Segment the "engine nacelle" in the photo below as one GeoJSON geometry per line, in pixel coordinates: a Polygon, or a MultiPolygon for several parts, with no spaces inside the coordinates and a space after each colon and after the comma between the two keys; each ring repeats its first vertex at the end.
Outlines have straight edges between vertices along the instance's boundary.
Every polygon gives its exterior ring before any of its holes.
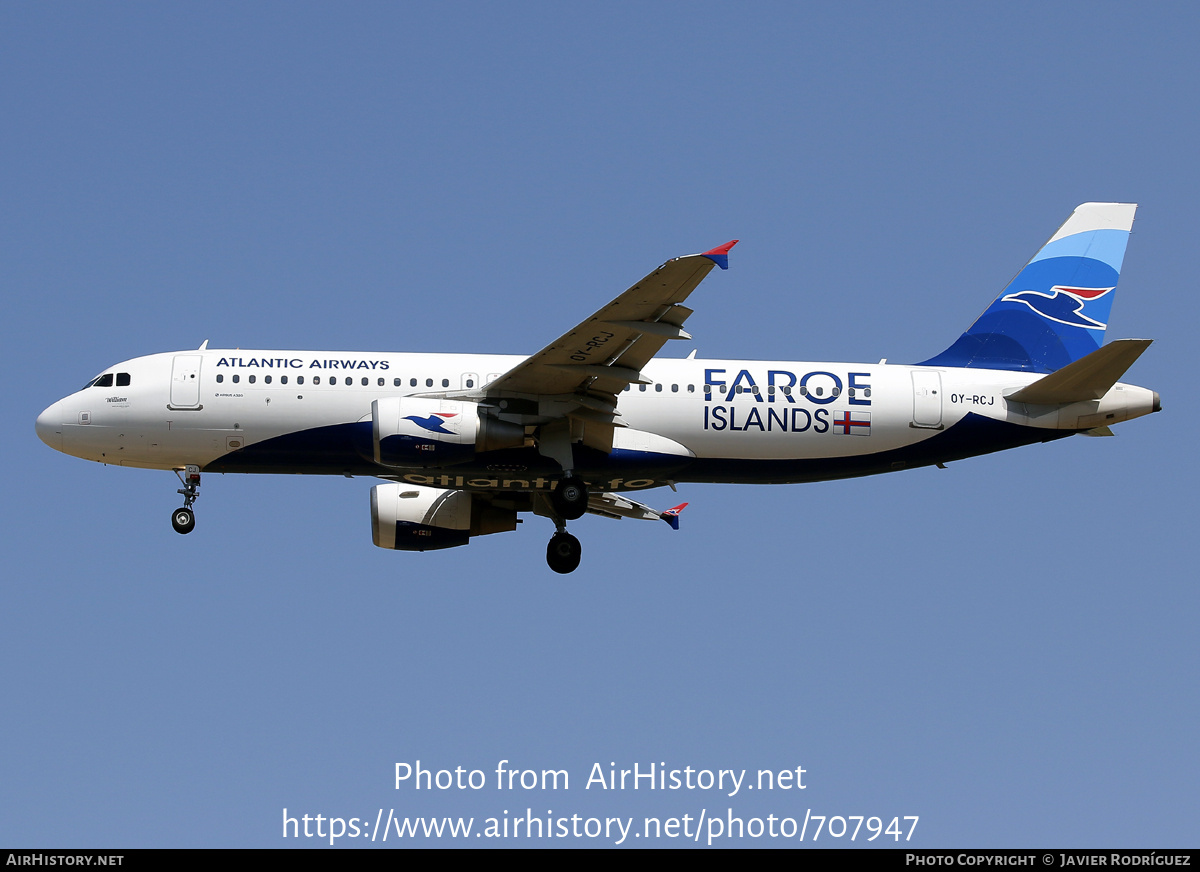
{"type": "Polygon", "coordinates": [[[383,548],[408,551],[438,550],[468,544],[469,537],[515,530],[518,522],[516,509],[498,508],[479,496],[465,491],[440,489],[408,484],[390,483],[374,486],[371,491],[372,532],[374,544],[383,548]]]}
{"type": "Polygon", "coordinates": [[[479,452],[521,447],[524,443],[524,427],[489,417],[473,402],[412,397],[391,397],[373,401],[372,411],[374,460],[381,465],[408,468],[421,468],[456,464],[469,461],[479,452]]]}

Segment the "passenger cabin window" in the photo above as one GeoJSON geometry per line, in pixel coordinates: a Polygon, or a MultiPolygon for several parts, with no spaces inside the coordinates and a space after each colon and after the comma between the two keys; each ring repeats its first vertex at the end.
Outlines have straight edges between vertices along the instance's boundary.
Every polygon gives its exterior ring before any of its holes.
{"type": "Polygon", "coordinates": [[[224,378],[223,374],[217,374],[216,377],[216,381],[219,385],[219,383],[223,383],[224,379],[224,378]]]}
{"type": "Polygon", "coordinates": [[[264,383],[269,384],[273,383],[272,382],[272,377],[271,375],[267,375],[265,376],[264,377],[264,383]]]}
{"type": "Polygon", "coordinates": [[[441,383],[443,388],[448,388],[449,386],[449,380],[444,378],[443,378],[441,383]]]}
{"type": "Polygon", "coordinates": [[[426,386],[428,387],[432,387],[433,385],[433,379],[431,378],[427,378],[426,381],[426,386]]]}
{"type": "Polygon", "coordinates": [[[400,387],[402,383],[402,379],[397,377],[398,378],[394,378],[393,383],[394,387],[400,387]]]}
{"type": "Polygon", "coordinates": [[[287,385],[288,381],[288,376],[286,375],[281,375],[281,384],[287,385]]]}
{"type": "Polygon", "coordinates": [[[239,383],[240,379],[240,375],[235,373],[232,377],[232,382],[236,384],[237,383],[239,383]]]}
{"type": "Polygon", "coordinates": [[[411,378],[410,381],[410,386],[412,387],[416,387],[417,385],[417,379],[415,378],[411,378]]]}
{"type": "Polygon", "coordinates": [[[248,382],[253,385],[256,381],[256,375],[252,374],[248,376],[248,382]]]}

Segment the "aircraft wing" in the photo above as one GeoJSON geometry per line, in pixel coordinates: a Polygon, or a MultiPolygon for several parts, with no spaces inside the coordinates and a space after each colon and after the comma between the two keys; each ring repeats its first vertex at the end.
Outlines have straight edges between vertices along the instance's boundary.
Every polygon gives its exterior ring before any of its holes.
{"type": "Polygon", "coordinates": [[[488,396],[540,396],[595,392],[614,402],[618,393],[631,383],[646,383],[639,373],[669,339],[691,339],[680,327],[692,311],[681,304],[715,265],[726,269],[728,252],[737,240],[703,253],[676,258],[665,263],[587,319],[483,388],[488,396]]]}

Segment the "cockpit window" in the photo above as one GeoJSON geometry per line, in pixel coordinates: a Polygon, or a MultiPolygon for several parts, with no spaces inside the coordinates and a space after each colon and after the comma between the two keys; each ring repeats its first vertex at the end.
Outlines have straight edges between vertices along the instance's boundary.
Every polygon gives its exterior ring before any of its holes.
{"type": "Polygon", "coordinates": [[[107,373],[98,377],[91,382],[87,387],[100,387],[105,388],[113,386],[113,373],[107,373]]]}
{"type": "Polygon", "coordinates": [[[123,386],[129,386],[131,381],[131,377],[129,373],[116,373],[116,386],[120,387],[123,386]]]}

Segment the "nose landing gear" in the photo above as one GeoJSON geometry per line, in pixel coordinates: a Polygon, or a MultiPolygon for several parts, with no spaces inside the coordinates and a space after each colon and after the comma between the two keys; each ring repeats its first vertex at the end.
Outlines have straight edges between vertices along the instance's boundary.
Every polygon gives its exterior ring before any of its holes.
{"type": "Polygon", "coordinates": [[[184,534],[190,533],[195,528],[195,518],[192,506],[197,498],[200,484],[200,467],[195,465],[188,465],[182,472],[178,469],[174,470],[184,487],[176,491],[184,497],[184,506],[172,512],[172,526],[177,533],[184,534]]]}

